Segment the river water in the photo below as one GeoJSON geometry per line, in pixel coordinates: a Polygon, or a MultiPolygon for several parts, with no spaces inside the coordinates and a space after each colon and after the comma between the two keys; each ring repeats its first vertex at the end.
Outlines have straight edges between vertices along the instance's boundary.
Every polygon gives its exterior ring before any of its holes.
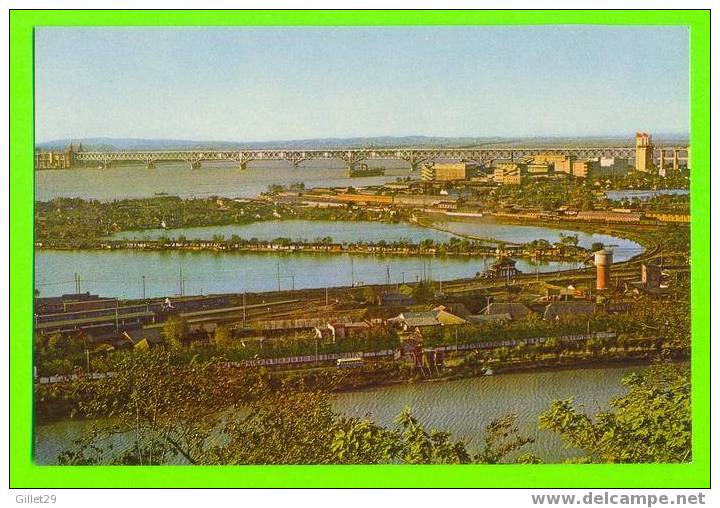
{"type": "Polygon", "coordinates": [[[303,220],[273,220],[247,224],[169,229],[156,229],[137,231],[125,231],[114,234],[110,238],[114,240],[135,239],[156,239],[162,236],[177,238],[182,234],[188,239],[210,240],[216,235],[221,235],[228,239],[234,234],[244,239],[256,238],[265,241],[270,241],[280,237],[289,238],[294,241],[313,241],[329,236],[337,243],[346,243],[362,241],[369,242],[390,241],[403,239],[416,243],[428,239],[440,242],[447,242],[454,234],[410,224],[357,221],[303,220]]]}
{"type": "MultiPolygon", "coordinates": [[[[339,254],[317,255],[304,254],[122,251],[37,251],[35,255],[35,283],[42,296],[52,296],[75,291],[75,273],[80,276],[82,291],[123,298],[141,297],[144,274],[146,297],[172,295],[179,293],[181,272],[186,294],[262,291],[281,289],[385,283],[389,271],[391,283],[415,281],[422,277],[446,280],[473,276],[487,268],[494,258],[377,256],[339,254]]],[[[592,413],[623,392],[620,379],[640,367],[584,369],[512,374],[444,382],[393,386],[336,395],[335,409],[356,416],[369,415],[380,424],[391,425],[395,416],[407,405],[427,426],[449,431],[475,451],[481,443],[484,426],[492,419],[508,412],[518,412],[521,429],[537,441],[522,451],[533,451],[549,462],[562,461],[577,452],[564,448],[557,435],[537,429],[537,416],[554,399],[572,397],[592,413]]],[[[272,184],[305,183],[306,187],[322,186],[375,185],[411,175],[408,170],[388,161],[386,176],[349,179],[338,164],[318,162],[295,170],[282,163],[252,166],[245,173],[227,164],[206,164],[197,171],[178,163],[159,164],[155,170],[137,166],[35,172],[37,201],[60,196],[102,200],[149,197],[158,192],[185,197],[219,196],[252,198],[272,184]]],[[[163,235],[210,239],[215,234],[270,240],[280,236],[308,240],[331,235],[336,242],[411,240],[417,242],[427,238],[445,242],[453,233],[516,243],[543,238],[552,242],[559,240],[561,230],[530,226],[492,224],[487,221],[449,220],[440,226],[449,233],[403,224],[278,221],[236,226],[122,233],[123,238],[163,235]]],[[[36,462],[43,464],[55,464],[57,456],[87,429],[89,422],[68,420],[36,426],[36,462]]],[[[643,252],[638,244],[618,238],[579,232],[579,244],[588,247],[596,240],[615,247],[617,262],[643,252]]],[[[575,264],[533,262],[519,259],[518,269],[528,272],[573,268],[575,264]]]]}
{"type": "Polygon", "coordinates": [[[245,171],[240,171],[237,166],[224,162],[203,163],[200,169],[190,169],[188,164],[177,162],[158,163],[155,169],[146,169],[144,165],[132,165],[112,166],[107,169],[87,168],[36,171],[36,201],[45,201],[58,197],[72,197],[110,201],[116,199],[153,197],[157,192],[185,198],[214,196],[255,198],[272,184],[287,185],[297,182],[303,182],[307,188],[318,187],[371,186],[394,181],[399,177],[418,177],[397,161],[376,161],[369,167],[386,166],[385,176],[349,178],[341,161],[307,161],[297,169],[283,161],[272,161],[260,163],[250,163],[245,171]]]}
{"type": "MultiPolygon", "coordinates": [[[[61,251],[39,250],[35,252],[35,283],[42,296],[57,296],[74,290],[76,272],[80,277],[82,291],[123,298],[142,298],[142,284],[144,275],[146,297],[172,296],[180,293],[181,269],[185,294],[273,291],[279,289],[335,287],[357,284],[385,284],[389,270],[391,283],[413,282],[425,278],[444,280],[473,277],[487,268],[496,259],[492,257],[411,257],[344,254],[272,253],[189,251],[61,251]]],[[[413,225],[369,222],[297,221],[270,221],[256,224],[121,233],[116,238],[156,237],[161,234],[206,239],[216,234],[271,240],[280,236],[296,239],[313,239],[327,235],[339,242],[411,240],[415,242],[428,238],[438,241],[447,241],[452,234],[413,225]]],[[[557,242],[561,233],[573,233],[549,228],[461,221],[449,222],[442,226],[461,234],[519,243],[541,238],[557,242]]],[[[605,235],[578,232],[579,244],[588,247],[597,240],[616,247],[616,261],[621,261],[642,252],[642,248],[634,242],[605,235]]],[[[544,272],[576,268],[579,264],[572,262],[537,262],[527,259],[518,259],[517,268],[524,272],[544,272]]]]}
{"type": "MultiPolygon", "coordinates": [[[[574,398],[575,405],[593,414],[602,408],[607,408],[610,400],[626,392],[620,381],[630,373],[644,370],[643,366],[629,367],[610,367],[506,374],[459,380],[396,385],[336,395],[333,404],[337,411],[353,416],[370,418],[381,425],[392,426],[395,418],[406,406],[411,408],[414,415],[427,427],[451,432],[454,438],[464,441],[470,450],[477,452],[482,445],[484,428],[492,419],[511,412],[518,414],[518,423],[522,433],[535,438],[535,442],[526,446],[520,452],[532,452],[542,457],[545,462],[560,462],[578,454],[577,450],[567,449],[556,434],[538,429],[538,415],[547,408],[552,400],[574,398]]],[[[72,444],[89,426],[89,422],[78,420],[64,420],[35,426],[35,454],[37,463],[54,464],[58,454],[72,444]]],[[[116,447],[123,447],[121,440],[116,443],[116,447]]]]}
{"type": "MultiPolygon", "coordinates": [[[[35,256],[35,284],[41,296],[57,296],[75,290],[74,273],[80,275],[81,291],[122,298],[140,298],[142,294],[142,276],[145,275],[146,297],[170,296],[179,294],[181,269],[185,294],[209,294],[235,292],[258,292],[278,290],[278,277],[281,290],[308,288],[339,287],[343,286],[386,283],[388,269],[391,283],[413,282],[427,277],[437,281],[472,277],[491,265],[495,258],[469,257],[417,257],[298,253],[288,254],[239,252],[137,251],[36,251],[35,256]]],[[[537,269],[544,271],[571,268],[576,264],[551,262],[539,265],[537,269]]],[[[517,265],[522,271],[534,272],[535,268],[529,260],[519,260],[517,265]]]]}
{"type": "Polygon", "coordinates": [[[282,237],[297,241],[301,240],[312,241],[328,236],[338,243],[391,241],[408,240],[416,244],[428,238],[438,242],[447,242],[452,237],[457,235],[488,239],[515,244],[520,244],[537,239],[544,239],[552,243],[559,242],[562,235],[578,235],[578,245],[589,249],[594,242],[601,242],[606,245],[614,245],[617,251],[615,259],[621,261],[641,252],[643,247],[634,242],[604,234],[582,232],[544,227],[497,223],[484,220],[465,219],[437,221],[438,230],[411,224],[392,224],[375,222],[353,221],[274,220],[241,225],[232,225],[168,229],[154,229],[138,231],[125,231],[114,234],[110,238],[114,240],[137,239],[156,239],[162,236],[176,238],[182,235],[189,239],[211,240],[216,234],[228,239],[234,234],[244,239],[257,239],[267,241],[282,237]]]}
{"type": "MultiPolygon", "coordinates": [[[[186,294],[277,290],[280,279],[280,289],[345,286],[354,283],[374,284],[386,282],[388,269],[392,283],[411,282],[426,277],[442,280],[471,277],[487,268],[493,258],[411,258],[352,255],[317,255],[260,253],[164,252],[41,251],[35,253],[35,283],[42,296],[55,296],[75,290],[75,273],[80,277],[82,291],[123,298],[142,297],[142,279],[145,275],[146,297],[175,295],[180,291],[181,270],[186,294]]],[[[47,200],[58,196],[105,200],[132,197],[148,197],[160,192],[185,197],[217,195],[232,197],[252,197],[267,189],[268,185],[302,182],[307,186],[377,185],[401,177],[416,176],[396,161],[385,161],[386,176],[350,179],[337,161],[311,161],[296,169],[280,161],[251,164],[244,173],[229,163],[209,163],[195,170],[182,163],[162,163],[152,170],[136,164],[99,169],[48,170],[36,172],[36,200],[47,200]]],[[[319,221],[272,221],[245,225],[119,233],[115,238],[138,238],[183,235],[190,239],[208,239],[218,235],[269,240],[279,237],[310,240],[327,236],[338,242],[410,240],[416,242],[426,239],[446,242],[452,234],[413,225],[319,221]]],[[[494,224],[487,221],[449,220],[439,226],[457,234],[514,243],[521,243],[542,238],[552,242],[558,241],[561,233],[569,234],[573,232],[533,226],[494,224]]],[[[642,252],[642,248],[634,242],[605,235],[578,232],[579,244],[587,248],[596,241],[615,246],[615,260],[621,261],[642,252]]],[[[523,271],[542,272],[576,267],[574,263],[535,263],[519,259],[518,268],[523,271]]]]}

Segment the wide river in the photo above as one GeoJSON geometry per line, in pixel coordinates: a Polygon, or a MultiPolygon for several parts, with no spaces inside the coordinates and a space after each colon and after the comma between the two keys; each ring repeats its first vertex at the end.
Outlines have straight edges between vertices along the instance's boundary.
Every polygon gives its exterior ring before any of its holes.
{"type": "MultiPolygon", "coordinates": [[[[335,254],[223,252],[155,251],[124,250],[108,251],[62,251],[38,250],[35,254],[35,283],[42,296],[55,296],[74,291],[76,273],[80,278],[82,291],[123,298],[140,298],[143,293],[143,275],[146,297],[172,296],[180,293],[182,272],[185,294],[202,294],[236,292],[255,292],[307,288],[315,288],[387,283],[388,271],[391,283],[413,282],[425,278],[444,280],[472,277],[486,269],[496,259],[489,257],[414,257],[335,254]]],[[[156,237],[161,234],[173,237],[184,235],[188,238],[212,238],[216,233],[229,238],[234,234],[247,238],[270,240],[281,236],[296,239],[314,239],[329,235],[337,242],[347,242],[409,239],[415,242],[428,238],[438,241],[447,241],[453,234],[412,225],[369,222],[296,221],[271,221],[246,225],[132,232],[121,233],[115,237],[135,238],[156,237]]],[[[467,221],[451,221],[441,224],[443,228],[462,234],[508,242],[520,243],[540,238],[553,242],[559,240],[561,233],[570,234],[574,232],[531,226],[509,225],[467,221]]],[[[642,247],[631,241],[600,234],[578,232],[579,244],[586,247],[597,241],[615,246],[617,262],[642,252],[642,247]]],[[[519,259],[516,266],[524,272],[545,272],[579,267],[577,263],[545,262],[519,259]]]]}
{"type": "MultiPolygon", "coordinates": [[[[492,419],[508,413],[517,413],[519,426],[523,434],[536,438],[535,442],[526,446],[520,451],[536,453],[547,462],[560,462],[577,454],[578,450],[566,449],[557,434],[538,429],[538,415],[547,408],[552,400],[574,398],[576,406],[592,414],[603,408],[607,408],[612,399],[626,392],[620,381],[631,372],[643,370],[643,366],[628,367],[611,367],[505,374],[493,376],[447,381],[395,385],[362,391],[337,394],[333,403],[336,411],[359,417],[367,416],[378,423],[387,426],[394,426],[394,418],[407,406],[426,427],[451,432],[455,439],[463,440],[471,451],[478,451],[482,443],[484,428],[492,419]]],[[[66,420],[37,425],[35,429],[35,454],[37,463],[54,464],[59,453],[70,446],[88,427],[89,422],[80,420],[66,420]]],[[[122,447],[123,441],[119,440],[115,447],[122,447]]]]}
{"type": "Polygon", "coordinates": [[[58,197],[75,197],[108,201],[116,199],[153,197],[157,192],[185,198],[214,196],[233,197],[255,197],[267,190],[269,185],[287,185],[302,181],[307,188],[316,187],[333,187],[378,185],[407,177],[416,178],[417,174],[411,172],[398,161],[377,161],[369,166],[385,166],[386,170],[385,176],[349,178],[341,161],[311,161],[303,163],[297,170],[283,160],[259,163],[250,162],[246,171],[240,171],[237,166],[223,162],[204,163],[200,169],[190,169],[188,164],[177,162],[158,163],[155,169],[146,169],[144,165],[111,166],[107,169],[79,168],[68,170],[47,170],[35,172],[36,201],[45,201],[58,197]]]}
{"type": "MultiPolygon", "coordinates": [[[[75,274],[79,274],[82,291],[133,299],[142,296],[144,276],[146,297],[172,295],[179,293],[181,273],[186,294],[276,290],[279,284],[282,289],[384,283],[389,272],[391,282],[414,281],[426,276],[439,281],[473,276],[487,268],[494,258],[377,256],[337,254],[329,255],[249,253],[107,251],[39,251],[35,253],[35,283],[43,297],[75,291],[75,274]]],[[[453,381],[393,386],[336,395],[334,405],[338,411],[357,416],[368,415],[379,424],[392,425],[394,417],[407,405],[427,426],[449,431],[475,451],[481,445],[484,427],[491,419],[512,411],[518,413],[521,429],[537,441],[522,451],[533,451],[549,462],[563,461],[578,452],[564,448],[557,435],[537,429],[538,415],[552,400],[572,397],[590,413],[607,406],[612,398],[624,392],[619,380],[638,367],[567,370],[510,374],[453,381]]],[[[407,176],[417,177],[391,161],[385,176],[349,179],[337,163],[324,165],[318,162],[294,170],[285,164],[251,165],[245,173],[227,164],[206,164],[198,171],[177,163],[159,164],[155,170],[137,166],[36,172],[36,200],[48,200],[58,196],[105,200],[148,197],[160,192],[183,197],[219,196],[252,198],[272,184],[303,182],[308,186],[375,185],[407,176]]],[[[493,224],[486,221],[455,220],[439,225],[449,233],[405,224],[279,221],[237,226],[134,232],[125,232],[117,237],[136,238],[185,235],[188,239],[211,238],[215,235],[271,240],[278,237],[310,240],[330,235],[337,242],[410,240],[416,242],[426,239],[446,242],[454,233],[516,244],[542,238],[554,242],[569,231],[530,226],[493,224]]],[[[88,421],[68,420],[36,426],[36,461],[42,464],[55,464],[58,455],[88,428],[88,421]]],[[[594,241],[613,246],[618,262],[642,252],[640,245],[623,239],[579,232],[579,244],[588,248],[594,241]]],[[[529,272],[573,268],[574,264],[552,263],[535,264],[521,258],[517,268],[529,272]]]]}

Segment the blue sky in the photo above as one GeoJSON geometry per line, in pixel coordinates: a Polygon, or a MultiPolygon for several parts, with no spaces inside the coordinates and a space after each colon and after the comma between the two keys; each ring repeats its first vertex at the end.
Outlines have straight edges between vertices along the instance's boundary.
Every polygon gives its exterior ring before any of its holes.
{"type": "Polygon", "coordinates": [[[688,33],[685,27],[508,27],[256,28],[37,28],[36,33],[36,137],[39,142],[62,138],[109,137],[250,141],[336,137],[424,135],[433,136],[545,136],[628,135],[640,130],[657,133],[687,133],[689,128],[688,33]]]}

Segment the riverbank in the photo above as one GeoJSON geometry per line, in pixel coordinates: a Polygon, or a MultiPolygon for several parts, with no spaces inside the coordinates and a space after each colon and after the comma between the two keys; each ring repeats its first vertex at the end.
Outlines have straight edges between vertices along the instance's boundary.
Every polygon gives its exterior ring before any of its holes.
{"type": "MultiPolygon", "coordinates": [[[[538,415],[548,409],[552,401],[573,398],[578,407],[584,407],[591,414],[600,409],[610,408],[610,401],[627,393],[621,381],[632,373],[642,373],[647,367],[647,363],[617,364],[604,367],[599,365],[582,368],[516,372],[503,375],[411,383],[401,383],[358,390],[333,393],[330,398],[333,410],[350,417],[366,418],[389,428],[394,427],[397,416],[406,406],[425,428],[446,431],[475,451],[482,447],[486,427],[491,420],[515,412],[522,433],[536,440],[523,451],[539,455],[546,463],[561,462],[577,454],[577,450],[565,448],[558,435],[538,429],[538,415]]],[[[90,436],[93,429],[112,422],[105,419],[93,420],[76,419],[35,422],[35,461],[40,464],[56,464],[58,455],[64,451],[74,448],[76,440],[90,436]]],[[[115,441],[117,450],[121,450],[125,441],[118,437],[115,441]]]]}
{"type": "MultiPolygon", "coordinates": [[[[243,379],[247,387],[247,393],[254,393],[259,386],[272,390],[319,390],[334,393],[344,393],[375,389],[404,384],[432,383],[488,376],[488,367],[493,377],[524,372],[547,372],[574,369],[590,369],[647,365],[657,361],[662,350],[663,358],[681,362],[688,359],[687,350],[680,348],[670,348],[658,349],[654,343],[652,346],[636,346],[628,350],[617,347],[591,352],[563,349],[556,352],[531,353],[527,356],[510,356],[504,359],[480,356],[471,352],[464,355],[449,355],[443,367],[417,369],[404,362],[379,361],[370,363],[358,368],[342,369],[327,364],[319,366],[300,368],[248,368],[233,366],[220,366],[218,382],[222,383],[224,378],[243,379]]],[[[35,384],[35,417],[37,422],[44,423],[69,419],[83,419],[81,405],[89,401],[92,393],[92,383],[113,382],[110,378],[97,380],[80,378],[74,381],[47,385],[35,384]]]]}
{"type": "Polygon", "coordinates": [[[140,241],[102,241],[86,243],[82,249],[62,244],[37,242],[35,248],[42,250],[70,251],[79,250],[111,251],[124,250],[146,251],[235,252],[266,253],[344,254],[394,256],[473,256],[529,258],[535,260],[565,262],[579,262],[587,260],[591,254],[591,250],[576,246],[559,248],[553,247],[544,250],[523,248],[519,245],[512,249],[460,242],[438,243],[430,241],[420,244],[401,242],[385,241],[370,243],[365,242],[357,244],[320,242],[301,242],[284,239],[286,241],[256,243],[243,239],[239,241],[203,241],[199,240],[181,241],[144,240],[140,241]]]}

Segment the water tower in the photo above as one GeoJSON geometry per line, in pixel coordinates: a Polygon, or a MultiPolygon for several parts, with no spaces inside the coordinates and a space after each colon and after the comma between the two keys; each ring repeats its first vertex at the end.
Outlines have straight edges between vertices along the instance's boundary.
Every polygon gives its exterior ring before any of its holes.
{"type": "Polygon", "coordinates": [[[603,249],[594,253],[594,263],[597,269],[596,286],[596,290],[603,290],[607,289],[610,282],[610,271],[613,260],[613,250],[603,249]]]}

